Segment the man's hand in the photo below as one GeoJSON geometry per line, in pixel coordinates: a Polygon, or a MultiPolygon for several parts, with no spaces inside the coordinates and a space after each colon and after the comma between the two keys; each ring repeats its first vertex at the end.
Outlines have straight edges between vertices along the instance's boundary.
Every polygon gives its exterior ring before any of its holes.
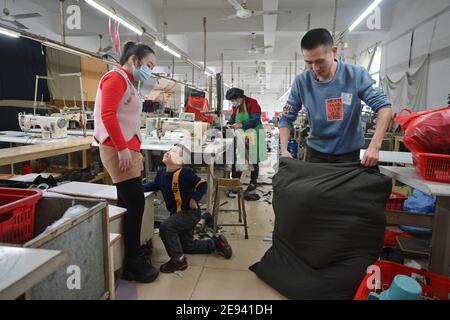
{"type": "Polygon", "coordinates": [[[241,123],[234,123],[236,124],[232,125],[232,128],[235,129],[242,129],[243,127],[241,123]]]}
{"type": "Polygon", "coordinates": [[[281,158],[288,158],[293,159],[293,158],[290,152],[286,150],[283,150],[281,153],[281,158]]]}
{"type": "Polygon", "coordinates": [[[362,161],[361,162],[363,166],[368,167],[376,167],[379,161],[379,150],[378,148],[369,146],[365,153],[362,161]]]}
{"type": "Polygon", "coordinates": [[[190,202],[190,208],[194,210],[198,209],[198,207],[197,202],[193,199],[191,199],[190,202]]]}

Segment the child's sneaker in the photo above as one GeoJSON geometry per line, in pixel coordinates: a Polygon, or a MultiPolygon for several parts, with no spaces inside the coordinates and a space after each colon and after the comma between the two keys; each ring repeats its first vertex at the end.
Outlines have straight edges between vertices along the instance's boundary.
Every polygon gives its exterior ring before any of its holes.
{"type": "Polygon", "coordinates": [[[186,257],[183,256],[182,258],[177,261],[171,259],[166,263],[160,266],[160,272],[165,273],[173,273],[177,271],[183,271],[187,269],[188,265],[186,257]]]}
{"type": "Polygon", "coordinates": [[[232,255],[232,249],[224,235],[217,235],[217,236],[213,238],[216,244],[216,250],[222,253],[226,259],[230,259],[232,255]]]}

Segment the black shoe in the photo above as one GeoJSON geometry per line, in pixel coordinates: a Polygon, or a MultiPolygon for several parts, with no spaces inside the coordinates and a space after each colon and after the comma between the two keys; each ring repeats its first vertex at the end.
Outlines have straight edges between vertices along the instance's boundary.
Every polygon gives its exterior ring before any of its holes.
{"type": "Polygon", "coordinates": [[[188,265],[186,257],[184,257],[180,260],[176,261],[172,259],[171,259],[166,263],[160,266],[160,272],[165,273],[173,273],[177,271],[183,271],[187,269],[188,267],[188,265]]]}
{"type": "Polygon", "coordinates": [[[226,259],[230,259],[232,256],[232,249],[224,235],[218,235],[213,239],[215,242],[217,252],[218,251],[222,253],[226,259]]]}
{"type": "Polygon", "coordinates": [[[123,278],[124,280],[140,282],[141,283],[150,283],[154,281],[158,276],[159,272],[149,262],[147,258],[144,254],[142,254],[136,258],[132,259],[126,259],[124,263],[124,267],[123,278]]]}
{"type": "Polygon", "coordinates": [[[257,185],[254,183],[249,183],[251,184],[247,187],[246,191],[248,192],[252,192],[256,190],[257,189],[257,185]]]}
{"type": "Polygon", "coordinates": [[[144,255],[148,258],[152,255],[153,249],[150,245],[146,244],[145,244],[141,246],[141,249],[144,255]]]}

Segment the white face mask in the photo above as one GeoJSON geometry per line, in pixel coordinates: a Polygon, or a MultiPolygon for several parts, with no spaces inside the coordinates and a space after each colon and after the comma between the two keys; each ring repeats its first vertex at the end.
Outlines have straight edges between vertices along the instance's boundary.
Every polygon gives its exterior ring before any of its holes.
{"type": "Polygon", "coordinates": [[[239,107],[240,105],[241,104],[237,101],[234,101],[232,104],[233,107],[239,107]]]}

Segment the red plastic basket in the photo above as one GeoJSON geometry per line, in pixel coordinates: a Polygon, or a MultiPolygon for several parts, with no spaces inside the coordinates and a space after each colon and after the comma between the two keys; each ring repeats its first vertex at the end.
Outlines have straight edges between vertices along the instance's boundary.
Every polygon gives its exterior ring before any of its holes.
{"type": "Polygon", "coordinates": [[[413,163],[420,176],[424,179],[427,180],[439,182],[450,183],[450,155],[437,154],[425,153],[413,153],[413,163]]]}
{"type": "MultiPolygon", "coordinates": [[[[378,292],[383,291],[388,289],[393,280],[396,275],[404,275],[412,277],[418,281],[421,284],[423,293],[422,292],[423,299],[427,299],[450,300],[450,278],[444,276],[429,272],[386,261],[377,261],[374,265],[380,267],[381,285],[381,290],[376,291],[378,292]]],[[[374,290],[370,290],[367,285],[369,278],[374,276],[371,274],[367,274],[360,285],[354,298],[354,300],[367,300],[369,295],[374,290]]]]}
{"type": "Polygon", "coordinates": [[[398,210],[402,211],[403,209],[404,203],[407,198],[407,197],[400,193],[396,192],[392,192],[390,198],[386,204],[385,208],[391,210],[398,210]]]}
{"type": "Polygon", "coordinates": [[[406,238],[413,238],[413,236],[409,234],[404,232],[399,232],[385,229],[384,240],[384,246],[387,247],[395,247],[397,246],[396,239],[397,237],[406,238]]]}
{"type": "Polygon", "coordinates": [[[11,189],[10,188],[0,188],[0,242],[14,244],[22,244],[32,239],[34,234],[35,208],[36,205],[42,196],[41,192],[37,190],[11,189]]]}

